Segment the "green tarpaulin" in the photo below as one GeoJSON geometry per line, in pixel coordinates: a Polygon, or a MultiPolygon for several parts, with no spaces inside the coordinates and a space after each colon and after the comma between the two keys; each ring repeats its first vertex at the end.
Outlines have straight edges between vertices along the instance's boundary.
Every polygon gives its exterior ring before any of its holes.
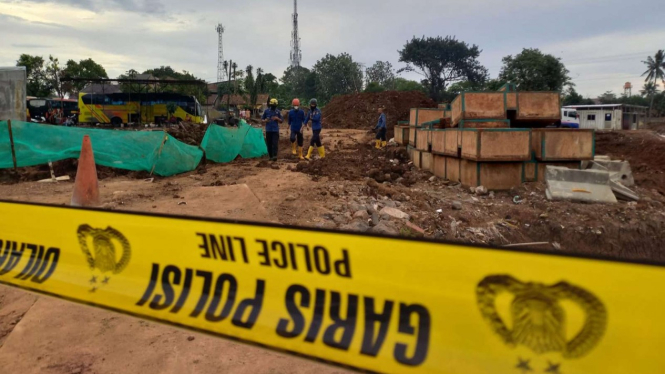
{"type": "MultiPolygon", "coordinates": [[[[267,149],[261,129],[253,128],[242,120],[238,127],[225,127],[210,125],[205,135],[200,148],[185,144],[162,131],[124,131],[56,126],[26,122],[12,121],[12,128],[16,159],[18,167],[34,166],[79,157],[82,140],[85,135],[90,135],[96,163],[103,166],[134,171],[149,171],[161,176],[169,176],[195,170],[203,156],[202,148],[206,153],[207,159],[221,163],[231,162],[239,156],[245,158],[256,158],[267,155],[267,149]]],[[[0,169],[13,167],[12,153],[7,121],[0,121],[0,169]]]]}
{"type": "MultiPolygon", "coordinates": [[[[65,127],[24,122],[12,121],[12,131],[18,167],[33,166],[61,160],[79,157],[82,140],[85,135],[90,136],[96,163],[103,166],[135,171],[152,171],[154,166],[154,173],[161,176],[169,176],[194,170],[202,158],[203,152],[196,147],[187,145],[160,131],[118,131],[97,129],[65,127]]],[[[13,164],[7,122],[3,120],[0,124],[0,168],[12,168],[13,164]]]]}
{"type": "Polygon", "coordinates": [[[240,121],[239,127],[224,127],[216,125],[210,125],[202,141],[201,148],[205,150],[207,159],[221,163],[225,163],[233,161],[239,156],[246,158],[256,158],[264,156],[268,154],[262,130],[252,127],[243,121],[240,121]]]}

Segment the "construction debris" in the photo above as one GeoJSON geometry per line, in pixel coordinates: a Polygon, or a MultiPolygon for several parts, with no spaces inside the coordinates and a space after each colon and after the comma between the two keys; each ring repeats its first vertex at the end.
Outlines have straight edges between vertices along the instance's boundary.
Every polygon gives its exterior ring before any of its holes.
{"type": "Polygon", "coordinates": [[[595,170],[576,170],[559,167],[548,166],[546,169],[546,183],[547,187],[546,194],[548,200],[567,200],[580,202],[597,203],[618,203],[610,185],[610,175],[608,172],[595,170]]]}
{"type": "Polygon", "coordinates": [[[629,162],[623,161],[601,160],[595,160],[590,165],[592,170],[597,170],[608,171],[610,174],[610,179],[619,183],[627,187],[631,187],[635,185],[635,182],[629,162]]]}
{"type": "Polygon", "coordinates": [[[62,176],[60,177],[52,178],[40,180],[37,182],[42,183],[53,183],[63,181],[70,181],[71,179],[71,177],[67,176],[62,176]]]}

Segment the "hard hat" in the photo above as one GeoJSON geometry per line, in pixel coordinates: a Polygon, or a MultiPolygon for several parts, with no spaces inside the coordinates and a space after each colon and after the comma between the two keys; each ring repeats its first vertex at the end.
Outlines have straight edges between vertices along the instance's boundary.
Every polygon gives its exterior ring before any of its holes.
{"type": "Polygon", "coordinates": [[[274,98],[270,100],[270,105],[278,105],[278,100],[274,98]]]}
{"type": "Polygon", "coordinates": [[[293,99],[292,104],[294,106],[300,106],[300,101],[297,97],[296,99],[293,99]]]}
{"type": "Polygon", "coordinates": [[[310,105],[318,105],[318,103],[317,99],[311,99],[310,101],[310,105]]]}

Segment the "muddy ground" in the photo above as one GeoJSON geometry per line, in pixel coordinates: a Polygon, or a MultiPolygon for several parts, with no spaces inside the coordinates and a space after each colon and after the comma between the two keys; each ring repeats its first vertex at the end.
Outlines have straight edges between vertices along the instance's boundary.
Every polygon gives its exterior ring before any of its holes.
{"type": "MultiPolygon", "coordinates": [[[[371,134],[363,130],[325,130],[323,139],[328,155],[327,159],[303,162],[291,155],[290,144],[284,131],[280,143],[280,160],[274,164],[263,160],[239,160],[225,165],[209,164],[192,173],[149,181],[141,174],[108,174],[100,167],[102,205],[105,209],[138,211],[274,222],[289,225],[363,231],[404,236],[421,236],[440,240],[497,245],[545,242],[538,250],[599,255],[625,259],[665,262],[662,244],[665,240],[665,138],[653,132],[598,133],[597,152],[631,161],[641,201],[637,203],[621,202],[615,205],[596,205],[546,201],[543,183],[530,183],[513,190],[479,196],[460,186],[438,179],[413,167],[402,147],[374,150],[371,134]],[[380,212],[383,207],[394,207],[410,215],[410,221],[398,220],[380,212]]],[[[341,373],[345,371],[312,362],[137,320],[0,287],[0,366],[11,372],[32,373],[143,373],[147,372],[246,373],[341,373]]],[[[47,183],[5,181],[0,187],[2,199],[58,204],[68,204],[73,182],[47,183]]],[[[74,160],[56,164],[56,171],[68,174],[76,168],[74,160]]],[[[22,180],[33,179],[23,176],[33,172],[23,169],[19,174],[22,180]]]]}

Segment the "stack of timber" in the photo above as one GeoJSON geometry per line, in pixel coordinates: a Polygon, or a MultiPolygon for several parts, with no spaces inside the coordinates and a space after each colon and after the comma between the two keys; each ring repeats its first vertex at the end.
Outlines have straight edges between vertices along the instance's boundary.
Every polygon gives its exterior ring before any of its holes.
{"type": "Polygon", "coordinates": [[[422,122],[433,117],[427,117],[419,122],[419,109],[412,110],[410,154],[415,166],[432,173],[437,177],[460,183],[466,187],[484,186],[490,190],[509,190],[525,182],[540,181],[544,178],[546,166],[551,165],[579,169],[583,160],[593,160],[595,153],[595,134],[593,130],[579,130],[548,128],[536,128],[543,124],[553,124],[561,119],[559,93],[543,92],[516,92],[514,85],[505,85],[499,92],[463,92],[450,104],[450,111],[441,113],[442,117],[432,122],[422,122]],[[451,126],[436,126],[436,122],[442,124],[447,117],[451,126]]]}

